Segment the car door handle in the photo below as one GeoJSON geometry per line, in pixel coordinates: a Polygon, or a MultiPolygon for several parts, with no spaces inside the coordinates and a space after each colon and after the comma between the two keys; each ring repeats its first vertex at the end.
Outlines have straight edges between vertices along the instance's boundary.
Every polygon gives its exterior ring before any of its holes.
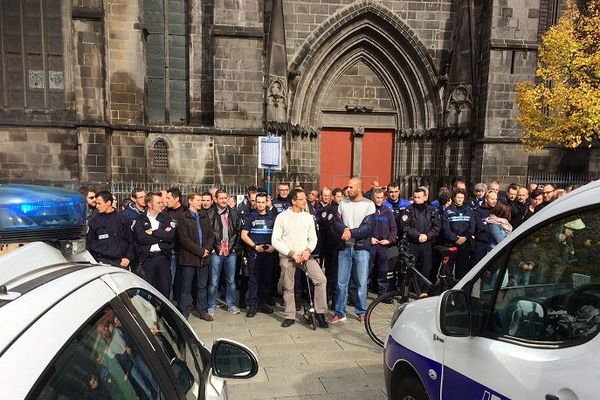
{"type": "Polygon", "coordinates": [[[545,397],[546,400],[559,400],[559,397],[554,395],[549,394],[548,393],[545,397]]]}

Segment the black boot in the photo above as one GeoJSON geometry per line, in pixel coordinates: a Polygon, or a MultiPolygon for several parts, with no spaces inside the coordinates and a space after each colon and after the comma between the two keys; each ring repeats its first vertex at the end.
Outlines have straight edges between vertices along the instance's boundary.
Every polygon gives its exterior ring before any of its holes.
{"type": "Polygon", "coordinates": [[[257,312],[257,306],[255,305],[251,305],[253,306],[248,307],[247,314],[246,312],[246,317],[251,318],[255,317],[257,312]]]}
{"type": "Polygon", "coordinates": [[[281,325],[281,327],[286,328],[287,328],[295,324],[295,320],[291,319],[285,319],[281,325]]]}
{"type": "Polygon", "coordinates": [[[317,314],[316,317],[316,321],[318,326],[322,328],[328,328],[329,326],[329,325],[324,315],[325,314],[317,314]]]}

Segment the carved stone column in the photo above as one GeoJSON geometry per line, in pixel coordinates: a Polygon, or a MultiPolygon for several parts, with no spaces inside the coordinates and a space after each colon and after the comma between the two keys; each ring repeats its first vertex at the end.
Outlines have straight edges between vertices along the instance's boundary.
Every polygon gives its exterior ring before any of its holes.
{"type": "Polygon", "coordinates": [[[353,141],[352,168],[352,176],[361,176],[362,172],[362,164],[363,142],[363,138],[365,131],[364,127],[360,126],[352,129],[353,141]]]}

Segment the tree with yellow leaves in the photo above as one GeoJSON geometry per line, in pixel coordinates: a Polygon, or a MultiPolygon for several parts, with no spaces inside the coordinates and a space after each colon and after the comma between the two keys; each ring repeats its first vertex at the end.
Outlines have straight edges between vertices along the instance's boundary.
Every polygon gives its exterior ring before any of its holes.
{"type": "Polygon", "coordinates": [[[542,37],[542,42],[538,52],[538,63],[536,73],[536,83],[524,82],[517,85],[517,102],[520,112],[518,121],[524,129],[522,140],[527,149],[537,149],[550,145],[574,148],[584,145],[591,146],[592,140],[600,135],[600,1],[589,1],[585,10],[580,10],[569,0],[566,10],[558,23],[547,31],[542,37]]]}

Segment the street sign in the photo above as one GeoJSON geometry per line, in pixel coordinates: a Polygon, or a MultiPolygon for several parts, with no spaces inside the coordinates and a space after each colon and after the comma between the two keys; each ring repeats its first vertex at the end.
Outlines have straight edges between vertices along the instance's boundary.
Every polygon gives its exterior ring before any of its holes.
{"type": "Polygon", "coordinates": [[[265,169],[282,170],[282,159],[281,155],[282,145],[282,138],[280,137],[266,136],[268,137],[259,137],[258,146],[259,146],[258,153],[258,167],[265,169]]]}

